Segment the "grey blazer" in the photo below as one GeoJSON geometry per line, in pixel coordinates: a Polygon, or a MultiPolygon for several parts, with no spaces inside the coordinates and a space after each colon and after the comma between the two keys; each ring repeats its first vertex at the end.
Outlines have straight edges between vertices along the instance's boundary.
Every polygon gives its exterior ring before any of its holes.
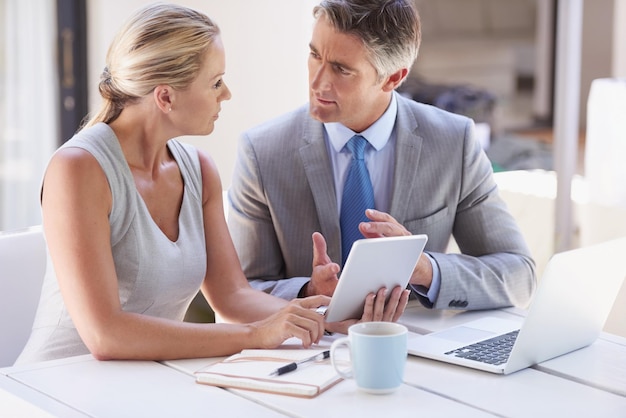
{"type": "MultiPolygon", "coordinates": [[[[471,119],[404,98],[396,94],[398,105],[394,180],[389,213],[414,234],[427,234],[429,239],[425,250],[437,262],[441,275],[440,291],[434,304],[418,295],[426,307],[461,309],[482,309],[527,305],[536,285],[534,262],[517,225],[498,193],[490,162],[474,137],[474,125],[471,119]],[[444,253],[453,235],[462,254],[444,253]]],[[[233,178],[229,193],[229,228],[244,271],[252,286],[286,299],[294,298],[309,278],[312,268],[312,232],[319,231],[326,237],[329,257],[340,264],[341,244],[338,211],[331,165],[325,142],[323,124],[311,118],[306,106],[247,131],[241,136],[233,178]]]]}

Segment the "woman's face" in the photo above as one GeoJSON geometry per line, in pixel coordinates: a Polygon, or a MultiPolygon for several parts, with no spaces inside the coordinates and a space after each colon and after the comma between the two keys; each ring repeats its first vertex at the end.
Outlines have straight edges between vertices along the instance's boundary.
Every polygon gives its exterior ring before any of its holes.
{"type": "Polygon", "coordinates": [[[231,93],[222,78],[225,72],[225,53],[220,37],[216,36],[205,55],[202,66],[196,79],[184,90],[177,91],[176,99],[172,104],[171,116],[175,122],[186,135],[209,135],[214,129],[214,125],[219,116],[222,101],[231,99],[231,93]]]}

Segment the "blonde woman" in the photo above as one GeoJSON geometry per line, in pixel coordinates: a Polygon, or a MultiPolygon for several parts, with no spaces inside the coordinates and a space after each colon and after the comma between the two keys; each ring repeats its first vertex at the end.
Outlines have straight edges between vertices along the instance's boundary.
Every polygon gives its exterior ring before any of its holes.
{"type": "MultiPolygon", "coordinates": [[[[319,341],[326,329],[345,330],[350,323],[327,324],[314,309],[329,302],[328,296],[316,296],[289,302],[251,288],[242,272],[224,219],[220,178],[214,163],[206,154],[172,139],[184,135],[206,135],[212,132],[223,102],[232,96],[224,81],[225,57],[218,26],[206,15],[188,8],[166,4],[154,4],[139,10],[124,26],[111,44],[99,87],[103,100],[102,107],[74,137],[61,147],[50,160],[42,187],[43,224],[49,252],[49,265],[31,338],[17,363],[26,363],[89,353],[98,359],[170,359],[229,355],[245,348],[274,348],[290,337],[299,338],[305,348],[319,341]],[[200,288],[210,305],[228,323],[196,324],[183,322],[184,313],[200,288]]],[[[362,320],[370,320],[385,310],[403,310],[397,299],[385,307],[382,299],[369,295],[362,320]]]]}

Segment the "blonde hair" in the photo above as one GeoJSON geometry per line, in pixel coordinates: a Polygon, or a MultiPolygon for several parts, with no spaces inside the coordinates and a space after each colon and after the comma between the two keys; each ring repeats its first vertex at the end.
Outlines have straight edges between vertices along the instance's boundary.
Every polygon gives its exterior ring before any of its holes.
{"type": "Polygon", "coordinates": [[[220,31],[218,27],[208,16],[195,10],[174,4],[156,3],[143,8],[134,14],[120,30],[109,47],[106,59],[106,66],[101,76],[99,91],[103,100],[100,108],[83,127],[91,126],[98,122],[110,123],[116,119],[127,104],[147,95],[158,85],[166,84],[175,89],[183,90],[193,82],[199,72],[204,54],[220,31]]]}

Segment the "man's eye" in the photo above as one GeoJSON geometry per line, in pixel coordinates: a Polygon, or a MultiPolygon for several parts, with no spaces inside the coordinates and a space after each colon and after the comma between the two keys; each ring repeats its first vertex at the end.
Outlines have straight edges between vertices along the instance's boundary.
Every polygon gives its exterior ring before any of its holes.
{"type": "Polygon", "coordinates": [[[349,75],[349,71],[344,68],[340,66],[335,66],[336,70],[337,71],[341,74],[347,75],[348,73],[349,75]]]}

